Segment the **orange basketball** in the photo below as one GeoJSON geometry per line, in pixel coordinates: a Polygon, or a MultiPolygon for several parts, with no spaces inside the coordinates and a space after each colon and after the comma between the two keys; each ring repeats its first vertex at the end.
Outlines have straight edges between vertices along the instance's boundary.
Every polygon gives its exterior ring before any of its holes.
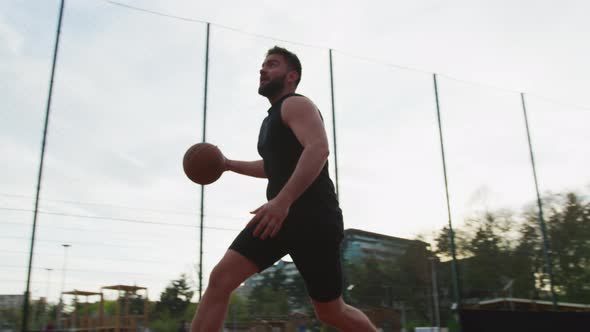
{"type": "Polygon", "coordinates": [[[209,143],[199,143],[190,147],[186,152],[183,159],[183,168],[185,173],[190,180],[198,184],[205,185],[215,182],[222,174],[224,170],[224,157],[222,153],[216,146],[209,143]]]}

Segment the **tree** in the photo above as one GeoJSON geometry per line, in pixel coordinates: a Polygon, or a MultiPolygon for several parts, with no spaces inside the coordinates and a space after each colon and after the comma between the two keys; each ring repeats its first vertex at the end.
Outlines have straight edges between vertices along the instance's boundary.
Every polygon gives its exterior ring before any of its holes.
{"type": "Polygon", "coordinates": [[[258,316],[278,316],[287,315],[289,312],[289,303],[287,291],[285,286],[288,279],[281,268],[275,268],[277,269],[265,271],[262,275],[263,277],[260,283],[259,283],[253,288],[249,298],[249,311],[258,316]]]}
{"type": "Polygon", "coordinates": [[[292,308],[300,309],[306,312],[313,312],[310,300],[309,302],[306,288],[305,283],[301,275],[298,273],[292,276],[292,278],[289,282],[285,282],[284,288],[287,294],[289,299],[289,303],[292,308]]]}
{"type": "Polygon", "coordinates": [[[347,282],[350,286],[347,296],[352,303],[361,307],[380,307],[384,306],[391,301],[385,292],[390,292],[390,288],[394,285],[394,276],[399,274],[393,270],[397,267],[393,264],[386,265],[374,257],[369,257],[361,261],[346,262],[345,267],[345,273],[347,277],[347,282]]]}
{"type": "Polygon", "coordinates": [[[0,312],[0,322],[5,326],[0,326],[0,327],[5,328],[16,330],[20,330],[21,326],[22,318],[22,310],[14,309],[2,309],[0,312]]]}
{"type": "Polygon", "coordinates": [[[583,303],[590,300],[590,276],[589,272],[590,266],[590,224],[590,203],[585,203],[574,193],[567,193],[559,205],[551,207],[551,213],[548,218],[548,231],[553,255],[554,269],[554,280],[561,294],[562,300],[583,303]]]}
{"type": "Polygon", "coordinates": [[[180,278],[172,281],[160,295],[160,301],[157,303],[156,308],[157,313],[162,314],[168,314],[172,317],[177,318],[183,315],[190,304],[190,301],[195,293],[189,285],[188,278],[185,274],[181,274],[180,278]]]}
{"type": "Polygon", "coordinates": [[[512,248],[503,241],[503,236],[507,229],[502,229],[497,216],[491,212],[486,212],[483,216],[474,221],[477,225],[473,237],[469,240],[467,248],[471,258],[462,265],[464,276],[464,290],[466,296],[482,298],[499,296],[500,291],[511,279],[512,274],[510,270],[512,266],[510,252],[512,248]]]}
{"type": "Polygon", "coordinates": [[[536,203],[525,207],[523,214],[524,221],[519,230],[520,235],[513,253],[513,267],[515,270],[513,296],[523,298],[536,299],[540,299],[540,291],[548,286],[548,279],[545,275],[545,262],[543,254],[543,242],[539,222],[538,207],[536,203]]]}
{"type": "MultiPolygon", "coordinates": [[[[538,206],[530,203],[519,217],[507,210],[487,211],[470,219],[456,234],[460,234],[456,239],[459,244],[457,249],[462,296],[465,299],[477,299],[501,296],[519,297],[533,299],[548,298],[549,282],[543,251],[543,240],[540,229],[538,206]]],[[[574,192],[564,194],[548,195],[543,198],[544,212],[548,238],[547,242],[553,268],[554,288],[558,294],[559,300],[586,304],[590,299],[590,243],[590,204],[574,192]]],[[[444,227],[436,238],[436,253],[445,258],[450,257],[450,249],[448,240],[449,229],[444,227]]]]}
{"type": "Polygon", "coordinates": [[[247,300],[241,296],[235,293],[232,293],[230,300],[227,319],[230,321],[247,321],[249,318],[249,313],[247,300]]]}
{"type": "MultiPolygon", "coordinates": [[[[450,236],[450,227],[443,227],[434,240],[436,248],[434,252],[439,256],[445,260],[452,259],[450,236]]],[[[459,229],[454,229],[454,236],[455,252],[458,258],[465,255],[466,241],[467,235],[463,230],[459,229]]]]}
{"type": "Polygon", "coordinates": [[[362,308],[388,308],[399,309],[399,305],[403,304],[406,312],[408,321],[415,321],[421,325],[430,323],[429,313],[432,312],[430,298],[431,291],[429,262],[427,258],[431,255],[422,242],[416,242],[408,246],[403,254],[396,259],[386,261],[374,257],[370,257],[345,263],[345,273],[347,277],[347,284],[354,286],[345,290],[348,300],[353,304],[362,308]]]}

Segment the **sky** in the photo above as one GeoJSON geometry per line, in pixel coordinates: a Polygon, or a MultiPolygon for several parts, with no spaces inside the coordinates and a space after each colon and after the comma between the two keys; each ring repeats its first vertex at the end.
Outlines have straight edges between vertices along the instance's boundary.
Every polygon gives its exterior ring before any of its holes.
{"type": "MultiPolygon", "coordinates": [[[[520,92],[524,93],[540,188],[543,193],[571,190],[586,194],[590,188],[590,160],[584,142],[589,142],[590,104],[586,94],[590,83],[588,3],[581,1],[467,1],[300,1],[296,4],[278,1],[140,1],[68,0],[65,7],[51,108],[38,214],[31,289],[33,298],[48,296],[54,302],[62,289],[94,291],[114,283],[148,286],[150,299],[156,299],[167,284],[184,272],[197,284],[200,210],[200,188],[183,175],[181,161],[186,148],[202,140],[205,76],[206,21],[210,23],[206,140],[219,146],[229,159],[257,160],[256,143],[259,127],[270,104],[256,93],[259,71],[266,49],[279,44],[297,53],[304,67],[299,92],[311,98],[323,113],[331,147],[330,172],[335,181],[337,158],[339,195],[346,226],[403,238],[421,237],[428,242],[448,221],[433,76],[436,72],[452,219],[457,228],[480,211],[506,209],[518,212],[536,199],[520,92]],[[333,49],[334,106],[331,101],[329,49],[333,49]]],[[[4,158],[0,166],[0,294],[23,294],[25,286],[41,144],[60,1],[5,0],[0,3],[0,150],[4,158]]],[[[218,182],[206,187],[203,273],[205,286],[209,273],[249,218],[249,212],[264,203],[265,181],[226,173],[218,182]]]]}

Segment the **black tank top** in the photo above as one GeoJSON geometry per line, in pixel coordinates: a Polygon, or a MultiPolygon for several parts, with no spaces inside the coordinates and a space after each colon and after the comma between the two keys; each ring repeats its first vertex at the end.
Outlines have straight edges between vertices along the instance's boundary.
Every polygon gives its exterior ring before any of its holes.
{"type": "MultiPolygon", "coordinates": [[[[268,179],[266,195],[269,201],[277,196],[291,176],[303,151],[303,147],[291,129],[283,123],[281,115],[282,104],[288,97],[301,95],[293,93],[284,96],[273,104],[268,111],[268,115],[264,120],[260,130],[258,142],[258,151],[264,161],[264,169],[268,179]]],[[[290,212],[316,212],[340,211],[338,202],[333,183],[329,176],[328,164],[327,160],[319,175],[290,208],[290,212]]]]}

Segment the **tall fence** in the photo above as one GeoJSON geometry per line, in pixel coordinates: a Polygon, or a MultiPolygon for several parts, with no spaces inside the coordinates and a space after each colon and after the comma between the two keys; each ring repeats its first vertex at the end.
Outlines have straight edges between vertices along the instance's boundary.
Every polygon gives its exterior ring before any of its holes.
{"type": "MultiPolygon", "coordinates": [[[[35,26],[28,22],[25,49],[8,54],[3,84],[2,148],[5,161],[0,168],[1,193],[0,294],[24,294],[26,285],[32,302],[44,297],[55,303],[62,292],[74,289],[98,291],[102,286],[124,284],[148,287],[153,301],[181,273],[187,274],[198,294],[207,285],[209,273],[249,218],[249,212],[264,203],[265,181],[227,173],[215,184],[202,188],[188,181],[182,172],[181,161],[187,147],[204,139],[219,146],[229,159],[258,160],[256,148],[259,127],[269,105],[257,92],[258,72],[266,50],[277,44],[294,51],[304,64],[299,92],[311,98],[322,112],[331,147],[330,172],[336,182],[347,228],[425,242],[431,259],[421,261],[423,274],[403,274],[415,281],[416,292],[405,294],[398,286],[403,278],[380,286],[383,305],[404,313],[408,321],[449,324],[454,307],[476,307],[499,298],[546,300],[557,308],[558,301],[589,304],[587,246],[590,207],[587,196],[590,180],[588,151],[590,109],[561,104],[519,92],[486,87],[444,76],[402,68],[333,50],[280,41],[205,22],[100,1],[65,6],[48,122],[42,177],[38,177],[52,45],[55,41],[53,12],[35,26]],[[36,219],[35,240],[31,241],[31,220],[36,219]],[[31,261],[30,284],[26,275],[31,261]]],[[[362,295],[358,283],[345,285],[353,302],[363,307],[362,295]]]]}

